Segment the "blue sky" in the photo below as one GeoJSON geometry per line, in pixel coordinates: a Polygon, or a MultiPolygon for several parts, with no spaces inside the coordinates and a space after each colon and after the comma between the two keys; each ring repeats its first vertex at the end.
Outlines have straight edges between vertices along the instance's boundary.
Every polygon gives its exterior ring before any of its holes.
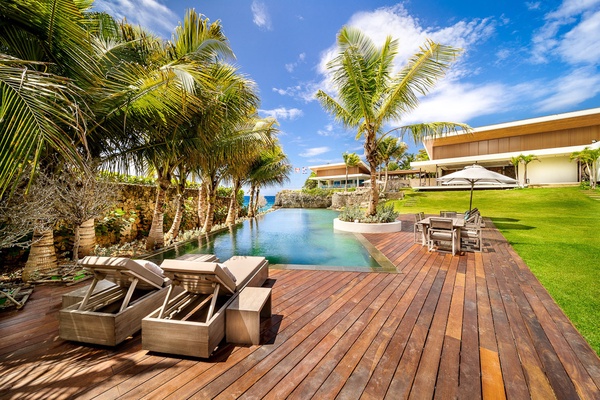
{"type": "MultiPolygon", "coordinates": [[[[355,140],[355,132],[345,130],[334,122],[313,97],[317,89],[332,92],[325,64],[336,54],[335,43],[337,33],[344,24],[358,27],[380,45],[388,34],[400,40],[398,68],[428,39],[461,48],[463,52],[445,78],[421,102],[418,110],[396,125],[422,122],[445,121],[463,122],[475,127],[584,109],[600,107],[600,0],[528,1],[471,1],[449,0],[418,1],[300,0],[210,0],[194,2],[183,0],[96,0],[95,7],[113,15],[141,25],[168,39],[187,8],[194,8],[211,20],[220,20],[236,57],[235,65],[257,83],[261,99],[260,115],[276,117],[280,124],[280,141],[294,168],[342,162],[341,154],[346,151],[363,154],[362,142],[355,140]]],[[[293,172],[285,188],[301,188],[308,175],[293,172]]],[[[405,138],[413,153],[422,147],[405,138]]],[[[270,188],[262,194],[273,194],[282,188],[270,188]]]]}

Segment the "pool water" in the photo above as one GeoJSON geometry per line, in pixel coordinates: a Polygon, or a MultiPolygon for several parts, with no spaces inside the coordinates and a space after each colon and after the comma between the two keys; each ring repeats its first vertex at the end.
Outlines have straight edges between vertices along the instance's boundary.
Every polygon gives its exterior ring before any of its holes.
{"type": "Polygon", "coordinates": [[[174,258],[187,253],[196,253],[215,254],[221,261],[226,260],[235,255],[254,255],[265,256],[272,265],[291,267],[306,266],[326,266],[347,269],[388,270],[390,266],[383,262],[384,267],[374,259],[383,260],[374,248],[366,249],[355,234],[333,231],[333,220],[339,214],[335,211],[320,209],[280,209],[261,216],[254,220],[248,220],[230,229],[189,242],[162,254],[160,258],[174,258]]]}

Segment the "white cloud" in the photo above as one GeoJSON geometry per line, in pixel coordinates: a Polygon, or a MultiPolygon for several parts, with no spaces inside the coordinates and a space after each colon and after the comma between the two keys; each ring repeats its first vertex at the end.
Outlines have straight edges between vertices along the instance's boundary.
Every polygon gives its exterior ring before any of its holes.
{"type": "Polygon", "coordinates": [[[329,152],[330,148],[325,146],[324,147],[320,147],[310,148],[306,149],[303,153],[299,154],[299,156],[307,158],[312,157],[329,152]]]}
{"type": "Polygon", "coordinates": [[[103,11],[118,19],[127,18],[127,21],[134,24],[138,24],[164,37],[169,37],[178,23],[179,19],[175,13],[165,5],[156,0],[96,0],[94,3],[94,10],[103,11]]]}
{"type": "Polygon", "coordinates": [[[292,63],[285,64],[285,66],[286,70],[290,73],[292,73],[298,65],[305,62],[306,54],[304,53],[300,53],[296,61],[292,63]]]}
{"type": "Polygon", "coordinates": [[[258,27],[263,28],[267,30],[271,30],[272,29],[270,16],[267,9],[266,5],[262,2],[257,0],[254,0],[251,5],[251,9],[253,16],[253,21],[258,27]]]}
{"type": "Polygon", "coordinates": [[[600,93],[600,76],[593,69],[583,68],[574,71],[570,74],[555,80],[556,81],[548,83],[554,92],[537,103],[539,110],[544,112],[553,111],[560,111],[566,108],[574,106],[600,93]]]}
{"type": "Polygon", "coordinates": [[[536,63],[546,63],[554,55],[558,55],[565,62],[571,64],[599,62],[600,58],[600,52],[597,45],[600,41],[600,17],[598,7],[600,0],[565,0],[558,9],[545,15],[545,23],[536,33],[533,37],[532,61],[536,63]]]}
{"type": "Polygon", "coordinates": [[[260,110],[258,111],[265,114],[268,116],[275,118],[279,120],[293,120],[302,116],[303,116],[302,110],[295,108],[287,109],[289,108],[280,107],[279,108],[268,110],[260,110]]]}
{"type": "Polygon", "coordinates": [[[320,84],[313,81],[314,82],[304,82],[300,85],[290,86],[284,89],[282,88],[272,88],[272,92],[273,91],[283,96],[289,96],[303,101],[308,102],[315,100],[315,94],[317,90],[321,88],[320,84]]]}
{"type": "Polygon", "coordinates": [[[564,61],[570,63],[587,63],[592,64],[597,63],[600,59],[600,27],[600,10],[592,14],[585,15],[580,23],[564,35],[564,39],[560,43],[556,49],[564,61]]]}
{"type": "Polygon", "coordinates": [[[537,10],[540,8],[541,4],[541,2],[537,1],[539,2],[526,2],[525,4],[528,10],[537,10]]]}

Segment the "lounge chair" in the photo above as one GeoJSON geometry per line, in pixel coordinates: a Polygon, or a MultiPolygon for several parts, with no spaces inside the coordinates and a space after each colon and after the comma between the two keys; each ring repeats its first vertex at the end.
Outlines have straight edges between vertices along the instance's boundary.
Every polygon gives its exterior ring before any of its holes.
{"type": "Polygon", "coordinates": [[[142,348],[151,351],[197,357],[208,358],[225,336],[225,310],[245,287],[260,287],[268,277],[268,261],[263,257],[233,257],[222,264],[211,262],[198,262],[179,260],[165,260],[161,266],[166,274],[172,281],[172,288],[161,306],[142,320],[142,348]],[[174,294],[177,287],[184,289],[180,294],[174,294]]]}
{"type": "Polygon", "coordinates": [[[87,288],[81,301],[60,310],[59,315],[59,336],[63,339],[104,345],[115,346],[140,329],[142,318],[160,305],[166,296],[170,282],[162,273],[161,269],[154,264],[143,260],[135,261],[129,258],[111,257],[92,257],[88,256],[83,259],[81,263],[84,267],[92,272],[94,276],[92,283],[87,288]],[[103,289],[99,291],[95,290],[99,283],[106,278],[114,284],[108,285],[102,285],[103,289]]]}
{"type": "Polygon", "coordinates": [[[427,237],[428,247],[431,252],[434,248],[438,249],[441,242],[451,242],[452,255],[456,254],[457,250],[460,246],[460,240],[457,229],[453,227],[453,221],[449,218],[438,218],[430,217],[430,224],[427,233],[427,237]]]}

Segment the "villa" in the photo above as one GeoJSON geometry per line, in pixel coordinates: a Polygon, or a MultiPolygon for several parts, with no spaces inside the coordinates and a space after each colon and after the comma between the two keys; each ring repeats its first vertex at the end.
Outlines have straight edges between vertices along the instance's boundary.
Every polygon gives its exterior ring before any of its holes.
{"type": "MultiPolygon", "coordinates": [[[[511,158],[521,155],[533,155],[538,159],[527,166],[527,185],[554,185],[577,184],[582,181],[582,164],[570,160],[571,154],[582,150],[587,147],[596,149],[600,147],[600,108],[591,109],[481,127],[473,129],[472,134],[461,132],[423,141],[430,160],[410,163],[412,168],[439,177],[476,163],[496,172],[515,178],[515,169],[511,162],[511,158]]],[[[520,182],[524,180],[524,169],[521,165],[518,172],[520,182]]],[[[426,185],[436,185],[435,180],[426,185]]]]}

